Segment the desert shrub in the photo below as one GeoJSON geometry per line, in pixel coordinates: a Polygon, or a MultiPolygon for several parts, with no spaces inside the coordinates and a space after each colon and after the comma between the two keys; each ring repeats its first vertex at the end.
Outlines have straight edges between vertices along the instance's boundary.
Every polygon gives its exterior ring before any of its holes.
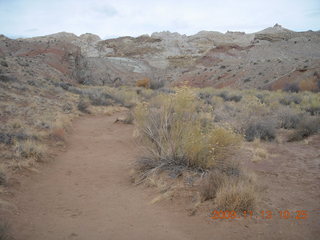
{"type": "Polygon", "coordinates": [[[296,93],[300,91],[300,89],[298,85],[299,84],[293,83],[289,84],[287,84],[284,88],[283,90],[287,92],[296,92],[296,93]]]}
{"type": "Polygon", "coordinates": [[[253,120],[249,122],[245,128],[245,139],[248,141],[252,141],[257,138],[262,140],[271,141],[275,139],[276,135],[276,124],[274,121],[270,120],[253,120]]]}
{"type": "Polygon", "coordinates": [[[0,143],[3,143],[8,145],[13,143],[13,139],[11,134],[4,132],[0,132],[0,143]]]}
{"type": "Polygon", "coordinates": [[[291,141],[299,141],[305,138],[318,133],[320,132],[320,118],[318,117],[309,117],[299,123],[297,127],[295,132],[290,135],[288,140],[291,141]]]}
{"type": "Polygon", "coordinates": [[[89,93],[89,98],[91,102],[92,105],[99,106],[108,106],[113,104],[113,100],[112,102],[113,97],[110,95],[106,93],[98,91],[94,92],[93,91],[90,95],[89,93]]]}
{"type": "Polygon", "coordinates": [[[5,60],[1,60],[0,62],[0,66],[1,65],[5,67],[8,67],[8,65],[6,61],[5,60]]]}
{"type": "Polygon", "coordinates": [[[157,80],[151,80],[150,83],[150,89],[156,90],[157,89],[163,88],[165,84],[165,82],[163,80],[159,79],[157,80]]]}
{"type": "Polygon", "coordinates": [[[63,89],[67,91],[69,90],[69,89],[72,85],[73,84],[62,82],[61,82],[57,84],[59,86],[63,89]]]}
{"type": "Polygon", "coordinates": [[[229,95],[228,92],[224,91],[220,93],[217,95],[223,99],[225,100],[223,101],[232,101],[237,102],[241,101],[242,97],[241,95],[229,95]]]}
{"type": "Polygon", "coordinates": [[[15,157],[19,158],[17,159],[28,158],[32,158],[36,160],[36,161],[40,161],[44,156],[46,151],[46,147],[43,145],[35,141],[29,140],[25,141],[18,141],[16,142],[14,147],[15,157]]]}
{"type": "Polygon", "coordinates": [[[320,95],[318,94],[307,92],[308,93],[304,93],[303,97],[303,101],[301,105],[300,104],[300,108],[308,113],[310,113],[310,115],[315,116],[320,115],[320,95]]]}
{"type": "Polygon", "coordinates": [[[228,211],[234,211],[238,212],[249,211],[254,211],[257,201],[257,194],[254,185],[248,183],[245,181],[232,180],[230,179],[224,183],[222,187],[220,187],[216,193],[215,201],[219,210],[228,211]]]}
{"type": "Polygon", "coordinates": [[[175,95],[169,96],[158,95],[150,104],[145,105],[141,104],[137,106],[135,113],[136,124],[142,140],[148,151],[148,157],[144,159],[152,159],[162,166],[175,166],[180,165],[188,168],[201,169],[206,169],[215,165],[217,160],[225,158],[228,154],[232,153],[232,149],[240,144],[241,138],[230,129],[219,127],[203,127],[200,115],[198,112],[201,104],[194,93],[188,89],[183,89],[178,91],[175,95]]]}
{"type": "Polygon", "coordinates": [[[32,139],[36,140],[37,138],[36,136],[28,134],[24,129],[20,129],[16,130],[12,129],[7,129],[6,131],[0,132],[0,143],[3,143],[8,145],[12,145],[16,139],[17,140],[21,141],[24,140],[32,139]]]}
{"type": "Polygon", "coordinates": [[[283,105],[291,105],[292,103],[296,104],[300,104],[302,101],[301,97],[300,97],[296,95],[288,95],[279,100],[279,102],[283,105]]]}
{"type": "Polygon", "coordinates": [[[4,167],[0,166],[0,185],[5,185],[7,182],[7,175],[6,175],[4,167]]]}
{"type": "Polygon", "coordinates": [[[215,170],[211,171],[210,171],[204,179],[200,187],[200,192],[202,199],[202,200],[206,201],[207,200],[214,199],[216,196],[217,191],[224,185],[227,180],[227,176],[223,173],[219,171],[215,170]]]}
{"type": "Polygon", "coordinates": [[[198,95],[198,97],[204,101],[204,103],[212,105],[212,98],[214,95],[207,92],[199,92],[198,95]]]}
{"type": "Polygon", "coordinates": [[[319,106],[315,105],[312,105],[310,106],[305,109],[307,111],[305,112],[311,113],[309,114],[313,116],[317,115],[320,115],[320,104],[319,106]]]}
{"type": "Polygon", "coordinates": [[[80,99],[80,100],[77,105],[78,110],[84,113],[90,114],[90,112],[88,108],[89,106],[88,102],[83,99],[80,99]]]}
{"type": "Polygon", "coordinates": [[[177,92],[175,90],[168,88],[161,88],[156,90],[160,93],[169,94],[174,94],[177,92]]]}
{"type": "Polygon", "coordinates": [[[304,114],[300,113],[297,112],[290,108],[281,108],[278,114],[279,125],[281,128],[288,129],[293,129],[297,128],[298,124],[302,121],[305,116],[304,114]]]}
{"type": "Polygon", "coordinates": [[[121,90],[114,92],[112,95],[113,100],[118,104],[119,104],[125,107],[130,108],[134,107],[138,101],[137,95],[136,92],[133,92],[124,90],[121,90]]]}

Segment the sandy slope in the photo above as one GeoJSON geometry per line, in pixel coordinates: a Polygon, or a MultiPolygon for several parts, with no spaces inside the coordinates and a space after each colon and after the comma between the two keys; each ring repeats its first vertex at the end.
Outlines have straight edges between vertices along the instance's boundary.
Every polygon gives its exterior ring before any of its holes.
{"type": "Polygon", "coordinates": [[[54,161],[44,166],[40,173],[25,177],[20,185],[11,190],[13,195],[9,199],[17,206],[17,210],[11,215],[10,220],[14,237],[18,240],[49,240],[72,239],[95,240],[116,239],[167,239],[264,239],[315,239],[315,231],[308,232],[308,224],[302,220],[298,221],[278,220],[255,220],[212,220],[207,216],[209,212],[201,211],[195,216],[188,216],[183,206],[172,203],[164,202],[154,205],[150,205],[150,200],[155,196],[153,190],[135,186],[130,182],[129,175],[130,166],[137,152],[132,136],[133,129],[132,125],[114,124],[117,115],[109,117],[88,117],[77,120],[74,125],[73,134],[69,137],[67,150],[59,155],[54,161]]]}

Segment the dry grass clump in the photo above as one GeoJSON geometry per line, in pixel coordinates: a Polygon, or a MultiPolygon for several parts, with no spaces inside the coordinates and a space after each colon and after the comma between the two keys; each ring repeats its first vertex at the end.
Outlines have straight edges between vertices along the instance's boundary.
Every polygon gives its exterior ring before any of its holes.
{"type": "Polygon", "coordinates": [[[238,212],[249,211],[253,211],[255,208],[257,200],[257,195],[255,187],[251,184],[247,184],[245,181],[241,181],[231,180],[232,181],[227,181],[217,190],[216,194],[215,203],[217,204],[217,208],[224,211],[234,211],[238,212]]]}
{"type": "Polygon", "coordinates": [[[246,171],[243,170],[239,164],[233,161],[227,161],[213,169],[208,172],[201,183],[200,187],[200,191],[201,197],[203,201],[209,200],[213,200],[218,210],[227,210],[240,212],[245,211],[254,210],[256,206],[257,202],[258,194],[255,183],[255,179],[253,175],[249,175],[246,171]]]}
{"type": "Polygon", "coordinates": [[[216,196],[217,191],[224,185],[228,178],[227,175],[217,170],[211,170],[204,179],[200,187],[200,193],[203,201],[214,199],[216,196]]]}
{"type": "Polygon", "coordinates": [[[46,152],[46,146],[38,142],[32,140],[28,140],[26,141],[17,141],[14,146],[14,150],[15,156],[16,158],[21,159],[31,158],[37,161],[40,161],[44,156],[46,152]]]}

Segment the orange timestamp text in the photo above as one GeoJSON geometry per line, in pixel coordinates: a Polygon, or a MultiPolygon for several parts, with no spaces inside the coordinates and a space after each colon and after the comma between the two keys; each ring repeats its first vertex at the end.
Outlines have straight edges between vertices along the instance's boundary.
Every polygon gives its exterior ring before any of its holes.
{"type": "Polygon", "coordinates": [[[308,212],[305,210],[289,211],[287,210],[275,212],[271,211],[262,211],[258,212],[248,211],[244,211],[240,213],[235,211],[224,211],[213,210],[210,214],[210,218],[213,219],[230,219],[228,220],[237,219],[266,219],[266,220],[274,218],[272,217],[277,217],[281,219],[294,219],[299,220],[308,218],[308,212]]]}

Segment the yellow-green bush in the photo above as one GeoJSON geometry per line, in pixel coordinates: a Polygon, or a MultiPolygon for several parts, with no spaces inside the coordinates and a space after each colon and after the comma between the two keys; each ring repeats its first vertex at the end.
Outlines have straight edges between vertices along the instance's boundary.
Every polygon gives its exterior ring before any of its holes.
{"type": "Polygon", "coordinates": [[[176,94],[168,95],[159,95],[152,99],[149,104],[140,104],[136,107],[135,114],[136,125],[139,131],[141,137],[141,141],[148,151],[149,158],[158,161],[158,165],[182,165],[186,167],[202,169],[207,169],[214,166],[217,161],[226,157],[228,153],[241,142],[241,138],[230,129],[214,126],[213,122],[205,124],[203,120],[204,116],[201,112],[203,104],[196,96],[193,90],[187,88],[177,89],[176,94]]]}

